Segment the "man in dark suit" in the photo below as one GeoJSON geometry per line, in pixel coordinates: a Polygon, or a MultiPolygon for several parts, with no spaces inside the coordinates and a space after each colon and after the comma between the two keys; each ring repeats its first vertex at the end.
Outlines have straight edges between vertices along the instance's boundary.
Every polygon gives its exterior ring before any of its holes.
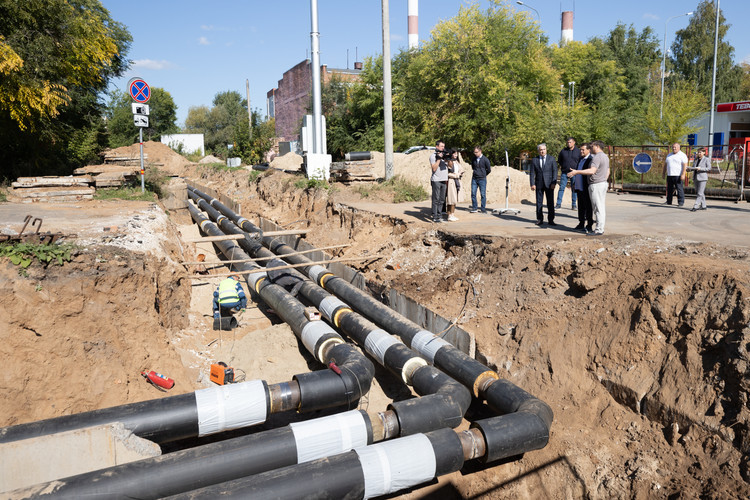
{"type": "Polygon", "coordinates": [[[554,158],[547,154],[547,149],[546,144],[539,144],[537,148],[539,156],[533,159],[530,171],[530,181],[531,189],[536,192],[536,225],[541,225],[543,222],[543,205],[545,197],[547,202],[548,222],[548,226],[557,226],[554,221],[555,215],[555,206],[554,193],[557,180],[557,171],[558,167],[554,158]]]}

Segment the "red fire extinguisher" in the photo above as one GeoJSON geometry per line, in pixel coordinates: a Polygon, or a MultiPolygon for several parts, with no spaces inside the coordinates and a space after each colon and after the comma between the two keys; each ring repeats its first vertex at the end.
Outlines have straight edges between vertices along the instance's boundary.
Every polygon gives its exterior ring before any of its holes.
{"type": "Polygon", "coordinates": [[[141,375],[153,384],[157,386],[161,387],[165,389],[171,389],[175,384],[174,380],[159,373],[152,370],[147,372],[141,372],[141,375]]]}

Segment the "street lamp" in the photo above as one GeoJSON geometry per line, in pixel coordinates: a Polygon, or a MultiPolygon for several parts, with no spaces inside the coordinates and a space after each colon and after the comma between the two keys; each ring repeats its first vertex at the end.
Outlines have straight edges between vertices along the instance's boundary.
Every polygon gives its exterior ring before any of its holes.
{"type": "Polygon", "coordinates": [[[663,57],[661,71],[661,92],[660,115],[661,120],[663,116],[663,97],[664,91],[665,69],[666,47],[667,25],[670,20],[680,17],[685,16],[689,16],[693,14],[693,11],[674,16],[667,19],[665,23],[663,53],[663,57]]]}
{"type": "Polygon", "coordinates": [[[521,6],[527,7],[535,12],[538,18],[538,21],[540,29],[539,41],[541,42],[541,24],[540,15],[538,11],[534,8],[530,6],[519,0],[517,0],[516,3],[521,6]]]}

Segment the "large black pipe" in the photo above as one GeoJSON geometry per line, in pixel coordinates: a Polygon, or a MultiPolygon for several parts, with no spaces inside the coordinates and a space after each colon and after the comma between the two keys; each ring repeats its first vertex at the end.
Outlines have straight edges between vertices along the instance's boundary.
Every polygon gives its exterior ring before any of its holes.
{"type": "Polygon", "coordinates": [[[14,498],[24,498],[52,496],[56,498],[122,498],[155,499],[295,464],[301,456],[303,462],[323,457],[338,446],[338,452],[348,451],[353,446],[362,446],[373,443],[371,417],[362,411],[352,411],[332,417],[324,417],[289,426],[209,444],[160,456],[57,480],[13,491],[10,496],[14,498]]]}
{"type": "MultiPolygon", "coordinates": [[[[440,338],[423,330],[419,326],[320,266],[312,265],[308,258],[300,255],[285,255],[296,252],[291,247],[273,238],[263,237],[262,242],[276,253],[286,257],[289,262],[304,265],[300,269],[322,287],[338,296],[364,315],[387,330],[397,333],[409,344],[437,366],[469,388],[476,396],[486,399],[489,406],[502,415],[483,421],[481,426],[477,426],[484,434],[486,447],[484,460],[492,460],[544,447],[548,441],[553,414],[549,406],[508,381],[500,379],[496,373],[440,338]],[[514,431],[508,432],[509,426],[514,431]]],[[[240,217],[223,204],[212,199],[211,204],[246,231],[260,235],[260,230],[246,219],[240,217]]],[[[211,198],[195,189],[196,194],[206,199],[211,198]]]]}
{"type": "MultiPolygon", "coordinates": [[[[409,385],[413,384],[418,394],[429,397],[412,400],[393,407],[401,420],[409,424],[399,432],[401,436],[427,431],[446,426],[455,427],[459,425],[472,397],[465,388],[437,370],[429,370],[431,377],[421,377],[417,383],[413,383],[413,373],[425,367],[424,361],[403,344],[392,339],[368,320],[353,311],[345,304],[338,301],[324,315],[333,322],[349,337],[374,355],[382,365],[409,385]],[[368,338],[372,340],[380,346],[368,345],[368,338]],[[381,354],[378,350],[385,349],[381,354]]],[[[329,292],[314,284],[294,269],[269,273],[269,280],[277,279],[289,288],[296,288],[310,302],[319,308],[326,309],[322,304],[333,298],[329,292]]],[[[201,192],[189,187],[189,197],[217,223],[221,229],[230,234],[244,234],[246,233],[211,205],[219,205],[225,210],[230,210],[213,199],[210,204],[201,192]]],[[[268,258],[276,256],[260,244],[257,238],[247,238],[238,242],[254,257],[268,258]]],[[[268,260],[267,267],[275,267],[284,261],[268,260]]],[[[240,220],[235,216],[233,220],[240,220]]]]}
{"type": "Polygon", "coordinates": [[[455,432],[449,429],[441,429],[424,434],[419,434],[369,446],[311,462],[288,467],[170,497],[174,500],[221,497],[265,500],[272,499],[359,499],[386,495],[421,484],[434,478],[460,470],[464,463],[462,445],[455,432]],[[383,470],[388,471],[388,479],[383,477],[383,470]]]}
{"type": "MultiPolygon", "coordinates": [[[[269,282],[265,277],[265,273],[246,274],[246,281],[275,312],[283,320],[287,323],[311,353],[317,359],[328,367],[332,362],[342,368],[341,370],[327,370],[294,376],[299,385],[301,396],[299,411],[309,411],[338,406],[342,404],[352,404],[369,391],[374,373],[374,365],[358,352],[349,346],[343,345],[345,341],[332,329],[320,321],[309,321],[305,315],[304,307],[299,301],[280,286],[269,282]]],[[[188,207],[194,221],[198,222],[203,232],[211,236],[219,236],[224,234],[217,225],[209,220],[193,205],[189,203],[188,207]]],[[[233,241],[220,241],[215,243],[226,257],[237,260],[250,260],[249,256],[233,241]]],[[[253,263],[243,262],[233,265],[241,271],[256,271],[261,268],[253,263]]]]}
{"type": "Polygon", "coordinates": [[[7,427],[0,429],[0,444],[68,431],[120,422],[136,435],[160,444],[198,435],[198,415],[196,405],[195,393],[180,395],[58,417],[7,427]]]}

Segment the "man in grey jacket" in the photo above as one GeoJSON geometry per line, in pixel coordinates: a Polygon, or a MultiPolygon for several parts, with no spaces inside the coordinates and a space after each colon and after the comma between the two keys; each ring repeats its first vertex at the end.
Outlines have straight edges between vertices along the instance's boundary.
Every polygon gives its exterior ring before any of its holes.
{"type": "Polygon", "coordinates": [[[596,227],[594,231],[587,234],[590,235],[602,235],[604,232],[606,213],[605,206],[605,198],[608,187],[609,165],[609,157],[603,152],[604,142],[596,140],[591,143],[591,150],[594,154],[589,168],[581,170],[571,171],[569,175],[573,176],[578,175],[585,175],[590,176],[588,188],[594,214],[596,218],[596,227]]]}

